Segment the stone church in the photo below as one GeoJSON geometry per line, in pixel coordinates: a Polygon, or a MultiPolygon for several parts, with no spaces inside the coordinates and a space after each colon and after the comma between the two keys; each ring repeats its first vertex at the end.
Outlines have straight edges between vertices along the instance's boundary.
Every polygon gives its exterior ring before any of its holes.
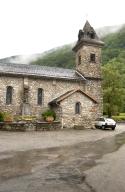
{"type": "Polygon", "coordinates": [[[68,128],[76,126],[89,127],[93,125],[94,120],[98,117],[102,115],[102,101],[101,78],[101,49],[104,44],[102,41],[100,41],[95,31],[91,26],[87,20],[82,30],[79,30],[77,44],[72,48],[76,55],[76,63],[75,70],[52,67],[33,65],[16,64],[0,63],[0,111],[6,111],[10,112],[14,115],[31,115],[40,116],[42,112],[48,108],[52,108],[57,114],[57,118],[61,123],[63,128],[68,128]]]}

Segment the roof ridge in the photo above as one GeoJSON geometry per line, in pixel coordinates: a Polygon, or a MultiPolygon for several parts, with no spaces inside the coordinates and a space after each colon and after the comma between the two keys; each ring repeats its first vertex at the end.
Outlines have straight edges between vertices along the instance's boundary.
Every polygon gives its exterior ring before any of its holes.
{"type": "Polygon", "coordinates": [[[14,66],[19,67],[29,68],[27,67],[31,68],[29,67],[33,68],[31,67],[36,68],[34,67],[39,68],[44,68],[53,69],[57,69],[71,71],[75,71],[75,69],[64,68],[60,67],[52,66],[41,65],[29,64],[24,64],[10,63],[4,63],[0,62],[0,67],[2,65],[3,66],[8,65],[14,67],[14,66]]]}
{"type": "Polygon", "coordinates": [[[78,91],[81,92],[95,103],[98,103],[94,98],[86,93],[80,89],[75,89],[73,90],[67,91],[67,92],[61,95],[49,102],[49,104],[53,104],[53,103],[57,104],[64,100],[65,99],[69,96],[78,91]]]}

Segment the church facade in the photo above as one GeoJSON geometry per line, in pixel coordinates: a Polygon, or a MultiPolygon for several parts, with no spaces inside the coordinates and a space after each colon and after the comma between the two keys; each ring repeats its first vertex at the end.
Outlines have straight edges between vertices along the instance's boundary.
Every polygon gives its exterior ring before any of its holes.
{"type": "Polygon", "coordinates": [[[78,126],[85,127],[85,128],[93,126],[93,123],[96,118],[102,115],[102,104],[101,73],[101,49],[104,44],[97,36],[95,31],[88,21],[85,24],[83,29],[79,31],[78,40],[76,44],[73,49],[76,55],[76,63],[75,70],[52,67],[41,66],[35,65],[13,64],[0,63],[0,111],[7,111],[15,115],[34,115],[39,117],[47,108],[51,108],[55,111],[57,115],[57,119],[61,122],[63,128],[68,128],[78,126]]]}

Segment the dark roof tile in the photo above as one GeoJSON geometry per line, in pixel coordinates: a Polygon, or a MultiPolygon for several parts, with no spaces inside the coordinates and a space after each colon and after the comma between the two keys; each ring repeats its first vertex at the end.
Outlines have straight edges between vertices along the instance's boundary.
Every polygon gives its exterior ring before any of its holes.
{"type": "Polygon", "coordinates": [[[42,66],[36,65],[17,64],[13,64],[11,63],[7,64],[3,63],[0,63],[0,74],[4,74],[19,75],[34,76],[43,77],[56,78],[69,79],[73,79],[80,80],[78,79],[84,80],[74,71],[76,70],[68,69],[67,69],[55,67],[42,66]]]}

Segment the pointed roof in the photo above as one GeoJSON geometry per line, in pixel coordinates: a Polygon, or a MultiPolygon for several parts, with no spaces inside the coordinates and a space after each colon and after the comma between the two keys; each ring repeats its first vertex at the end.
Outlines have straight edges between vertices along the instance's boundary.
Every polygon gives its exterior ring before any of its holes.
{"type": "Polygon", "coordinates": [[[94,29],[90,24],[87,20],[83,28],[84,29],[80,29],[78,35],[78,40],[76,44],[73,49],[73,51],[77,51],[81,46],[85,44],[89,45],[93,45],[101,47],[104,45],[104,42],[101,41],[97,35],[94,29]]]}
{"type": "Polygon", "coordinates": [[[94,39],[99,39],[94,29],[90,24],[88,21],[89,20],[87,20],[83,28],[83,31],[85,35],[85,37],[91,38],[92,37],[88,35],[91,34],[94,34],[94,39]],[[89,34],[88,34],[88,33],[89,33],[89,34]]]}
{"type": "Polygon", "coordinates": [[[93,30],[94,31],[93,27],[92,27],[88,21],[89,20],[87,20],[83,28],[83,31],[88,31],[93,30]]]}
{"type": "Polygon", "coordinates": [[[49,103],[50,105],[55,104],[60,104],[60,102],[61,102],[73,94],[77,92],[79,92],[90,99],[92,101],[97,104],[97,101],[89,95],[80,89],[75,89],[77,90],[72,90],[68,91],[65,93],[54,99],[50,102],[49,103]]]}

